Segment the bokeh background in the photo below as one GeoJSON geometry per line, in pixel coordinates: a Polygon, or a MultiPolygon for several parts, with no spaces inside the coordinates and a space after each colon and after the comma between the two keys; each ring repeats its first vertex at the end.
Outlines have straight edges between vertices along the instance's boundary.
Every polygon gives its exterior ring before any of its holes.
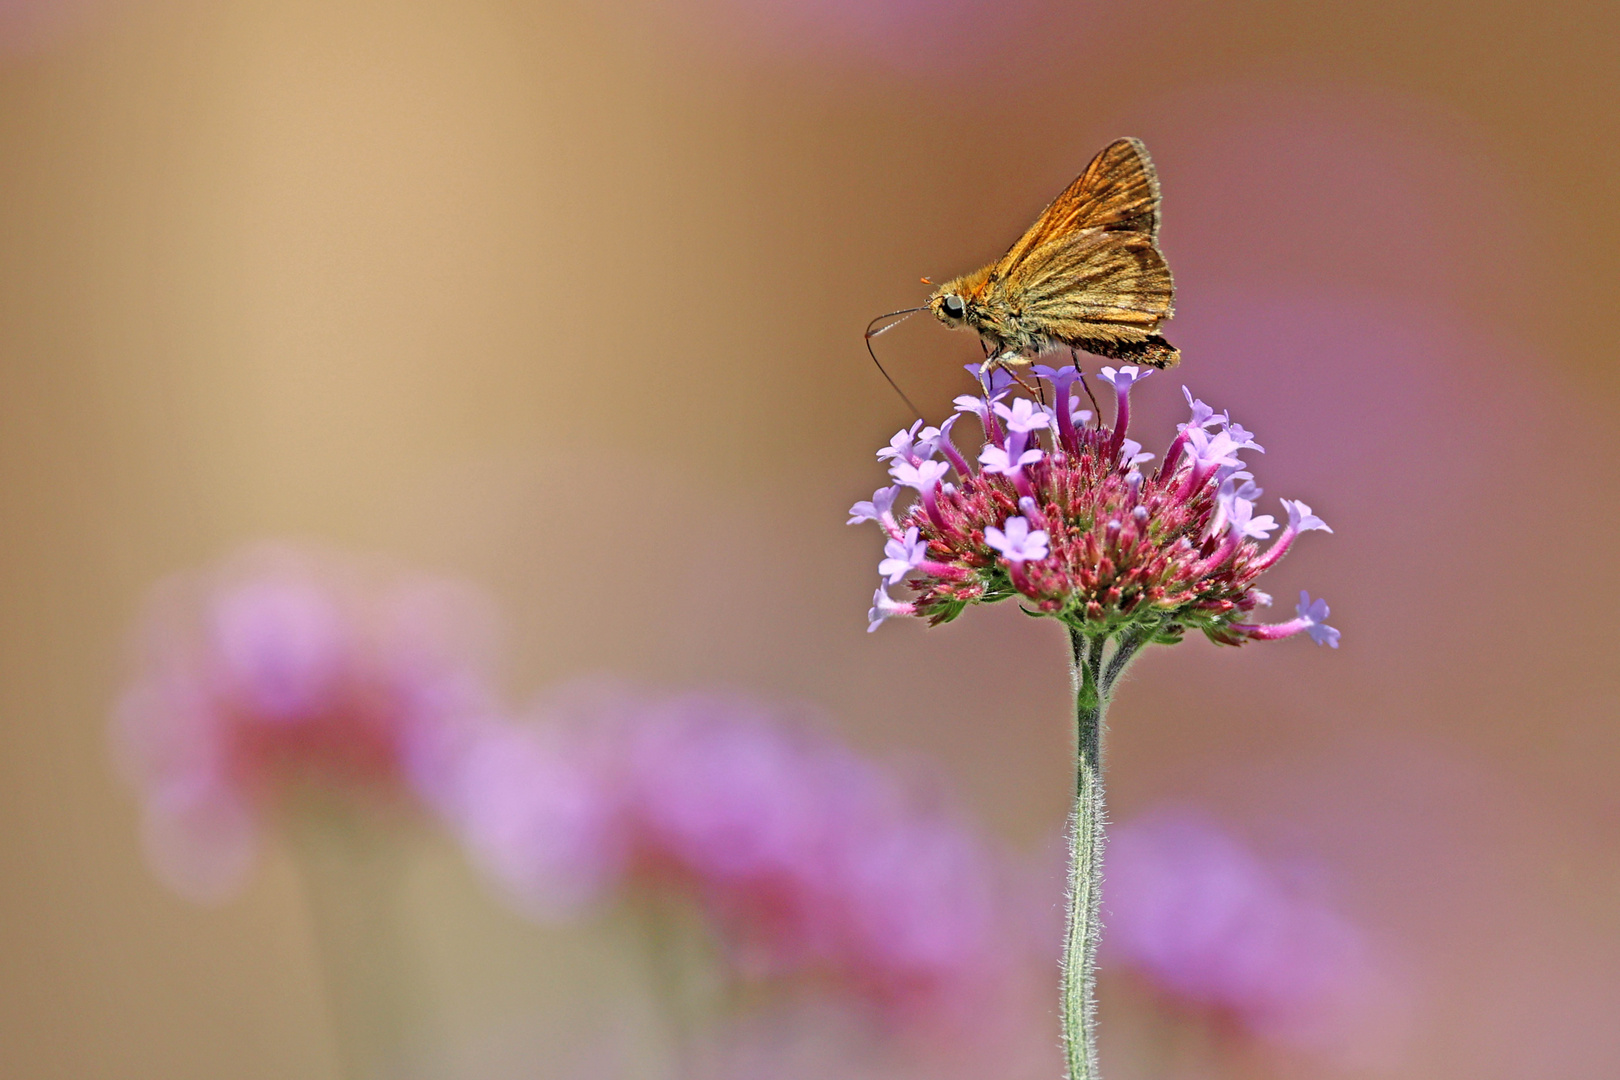
{"type": "MultiPolygon", "coordinates": [[[[517,701],[577,674],[608,671],[668,686],[727,686],[823,708],[862,750],[932,761],[998,837],[1037,852],[1061,824],[1069,784],[1063,635],[1012,610],[982,610],[939,632],[897,624],[864,634],[877,542],[842,516],[882,478],[871,451],[909,418],[860,347],[865,321],[996,255],[1106,140],[1133,133],[1150,146],[1165,188],[1163,247],[1177,276],[1182,382],[1259,433],[1262,483],[1310,502],[1337,530],[1301,546],[1272,581],[1329,597],[1343,648],[1181,646],[1143,659],[1114,707],[1109,749],[1113,814],[1122,821],[1170,801],[1196,803],[1259,850],[1311,863],[1336,902],[1399,961],[1407,1034],[1356,1074],[1392,1078],[1608,1078],[1620,1071],[1620,661],[1615,648],[1620,250],[1620,8],[1575,2],[1449,4],[975,0],[459,0],[3,0],[0,19],[0,1072],[9,1077],[333,1077],[339,1067],[305,889],[279,848],[231,903],[197,908],[166,891],[141,860],[134,801],[109,764],[106,718],[129,669],[129,629],[153,580],[270,535],[388,554],[489,589],[507,621],[504,691],[517,701]]],[[[451,1076],[584,1076],[552,1065],[636,976],[608,935],[532,927],[488,901],[449,845],[423,850],[408,877],[415,976],[451,1076]]],[[[973,342],[916,320],[882,339],[895,376],[934,418],[964,391],[973,342]]],[[[1128,1053],[1151,1031],[1151,1003],[1119,984],[1104,989],[1104,1063],[1122,1077],[1152,1075],[1128,1053]]],[[[1182,410],[1175,378],[1154,379],[1136,395],[1152,450],[1182,410]]]]}

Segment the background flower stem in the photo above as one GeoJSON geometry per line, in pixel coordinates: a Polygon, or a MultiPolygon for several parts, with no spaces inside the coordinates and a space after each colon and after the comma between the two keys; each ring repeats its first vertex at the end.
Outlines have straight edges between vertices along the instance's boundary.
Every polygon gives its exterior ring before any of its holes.
{"type": "Polygon", "coordinates": [[[399,905],[405,854],[398,840],[350,814],[336,813],[297,823],[294,831],[300,868],[343,1075],[348,1080],[372,1080],[398,1074],[417,1060],[432,1038],[424,1029],[403,944],[399,905]]]}

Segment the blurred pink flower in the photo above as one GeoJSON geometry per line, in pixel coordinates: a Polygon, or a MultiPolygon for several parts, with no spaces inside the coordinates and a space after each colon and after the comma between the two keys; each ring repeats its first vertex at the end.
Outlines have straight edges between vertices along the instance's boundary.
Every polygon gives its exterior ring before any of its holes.
{"type": "Polygon", "coordinates": [[[1115,829],[1109,848],[1105,902],[1109,915],[1103,949],[1104,965],[1130,968],[1171,1000],[1232,1019],[1263,1040],[1295,1048],[1338,1053],[1373,1038],[1374,1003],[1387,989],[1366,935],[1343,916],[1290,882],[1288,876],[1257,858],[1207,817],[1191,810],[1165,810],[1115,829]]]}
{"type": "Polygon", "coordinates": [[[141,626],[139,672],[119,703],[114,724],[115,750],[125,774],[144,799],[144,835],[155,869],[174,888],[193,899],[219,899],[238,886],[252,863],[263,824],[293,787],[313,787],[389,810],[421,803],[438,807],[449,794],[456,749],[470,727],[493,714],[482,658],[490,641],[489,621],[478,597],[460,584],[380,571],[356,560],[287,547],[267,546],[247,551],[216,569],[180,575],[155,589],[141,626]]]}
{"type": "Polygon", "coordinates": [[[474,859],[526,907],[548,912],[626,887],[673,891],[692,898],[718,929],[732,971],[744,979],[824,976],[899,1010],[962,1004],[984,990],[999,968],[995,856],[982,838],[950,809],[920,804],[891,774],[810,723],[734,696],[695,694],[656,699],[608,690],[567,694],[540,709],[545,723],[521,731],[491,732],[470,754],[459,812],[474,859]]]}

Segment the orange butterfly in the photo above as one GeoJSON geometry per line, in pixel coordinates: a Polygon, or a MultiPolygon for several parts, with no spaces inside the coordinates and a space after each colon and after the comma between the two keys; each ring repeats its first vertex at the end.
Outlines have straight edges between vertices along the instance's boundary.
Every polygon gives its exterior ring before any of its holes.
{"type": "Polygon", "coordinates": [[[930,297],[925,307],[949,327],[974,329],[987,347],[984,369],[1027,365],[1039,354],[1062,347],[1166,369],[1179,363],[1180,352],[1156,332],[1173,313],[1174,290],[1170,270],[1155,244],[1160,220],[1160,187],[1149,156],[1140,141],[1126,137],[1104,148],[999,261],[941,285],[930,297]]]}

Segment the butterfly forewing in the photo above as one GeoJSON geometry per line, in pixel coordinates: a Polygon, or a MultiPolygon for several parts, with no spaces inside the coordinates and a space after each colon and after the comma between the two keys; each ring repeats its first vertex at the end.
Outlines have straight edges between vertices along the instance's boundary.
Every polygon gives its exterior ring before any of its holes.
{"type": "Polygon", "coordinates": [[[1173,284],[1168,267],[1154,244],[1159,218],[1159,190],[1156,175],[1142,145],[1135,139],[1120,139],[1098,154],[1078,179],[1056,199],[992,271],[990,287],[1015,304],[1022,319],[1042,327],[1053,339],[1073,341],[1092,339],[1139,341],[1172,314],[1173,284]]]}
{"type": "Polygon", "coordinates": [[[1143,233],[1156,240],[1159,222],[1160,189],[1156,174],[1141,141],[1131,138],[1117,140],[1095,156],[1084,172],[1044,210],[1037,220],[994,267],[998,275],[1010,274],[1025,258],[1055,238],[1083,229],[1118,230],[1143,233]]]}

